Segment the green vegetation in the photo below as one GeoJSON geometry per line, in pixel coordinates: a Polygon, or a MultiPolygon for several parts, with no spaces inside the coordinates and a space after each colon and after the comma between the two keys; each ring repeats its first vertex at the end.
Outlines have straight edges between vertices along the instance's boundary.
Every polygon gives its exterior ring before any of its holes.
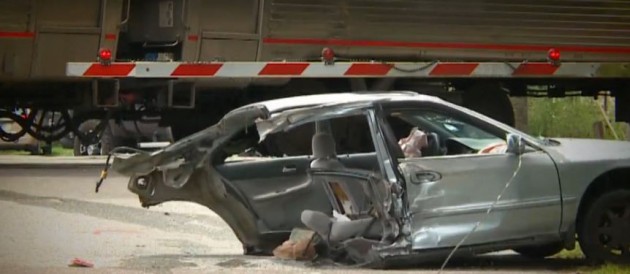
{"type": "MultiPolygon", "coordinates": [[[[577,272],[580,273],[605,274],[622,273],[626,273],[630,274],[630,266],[623,266],[611,264],[606,264],[598,267],[583,267],[577,272]]],[[[579,244],[576,243],[576,248],[573,250],[563,250],[552,258],[575,260],[576,259],[581,259],[585,258],[580,248],[579,244]]]]}
{"type": "MultiPolygon", "coordinates": [[[[614,139],[614,134],[608,129],[601,111],[597,104],[604,105],[604,99],[595,100],[589,97],[571,97],[569,98],[531,98],[528,100],[529,110],[528,116],[529,128],[529,133],[535,136],[558,137],[595,138],[594,124],[597,122],[602,122],[606,139],[614,139]]],[[[615,123],[611,121],[619,139],[624,139],[626,134],[627,129],[625,123],[615,123]]],[[[609,119],[614,120],[614,100],[608,99],[608,112],[609,119]]]]}
{"type": "Polygon", "coordinates": [[[73,150],[71,149],[63,148],[60,144],[56,143],[53,144],[52,152],[51,156],[73,156],[74,154],[73,150]]]}
{"type": "MultiPolygon", "coordinates": [[[[73,156],[73,150],[64,148],[58,143],[53,143],[53,145],[52,152],[50,156],[73,156]]],[[[10,150],[0,150],[0,155],[30,155],[32,154],[28,151],[10,150]]]]}
{"type": "Polygon", "coordinates": [[[26,151],[12,150],[0,150],[0,155],[30,155],[30,152],[26,151]]]}
{"type": "MultiPolygon", "coordinates": [[[[595,100],[591,98],[573,97],[571,98],[529,98],[528,104],[529,133],[535,136],[558,137],[596,138],[594,126],[595,123],[604,121],[604,118],[600,109],[597,104],[604,105],[604,99],[595,100]]],[[[630,268],[626,266],[620,266],[608,264],[598,267],[585,267],[578,272],[585,273],[609,274],[616,273],[630,273],[630,268]]],[[[627,131],[627,126],[623,123],[614,123],[614,100],[609,100],[607,114],[612,124],[619,139],[625,139],[627,131]]],[[[565,250],[554,256],[554,258],[567,259],[582,259],[584,256],[578,244],[574,250],[565,250]]],[[[605,123],[601,123],[605,129],[604,139],[615,139],[611,131],[605,123]]]]}
{"type": "Polygon", "coordinates": [[[630,273],[630,267],[626,266],[622,266],[607,264],[597,269],[591,270],[590,273],[597,274],[617,274],[630,273]]]}
{"type": "Polygon", "coordinates": [[[584,254],[582,252],[580,247],[578,243],[576,243],[576,248],[572,250],[564,250],[557,254],[553,256],[554,258],[567,259],[581,259],[585,258],[584,254]]]}

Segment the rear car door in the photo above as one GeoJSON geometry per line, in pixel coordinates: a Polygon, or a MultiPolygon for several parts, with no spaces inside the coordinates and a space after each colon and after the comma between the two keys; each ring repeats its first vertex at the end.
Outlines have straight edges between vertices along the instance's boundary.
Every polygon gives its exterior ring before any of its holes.
{"type": "Polygon", "coordinates": [[[413,249],[437,248],[454,246],[481,221],[475,233],[471,234],[464,245],[469,245],[539,236],[558,237],[561,213],[560,186],[554,162],[546,153],[533,147],[528,147],[523,155],[504,153],[480,154],[479,150],[501,142],[505,138],[506,132],[465,114],[437,104],[422,104],[408,107],[393,107],[386,110],[387,120],[391,121],[393,115],[428,133],[433,132],[438,135],[441,154],[416,156],[398,160],[400,169],[405,178],[408,195],[409,209],[412,216],[413,242],[413,249]],[[498,195],[509,185],[495,206],[498,195]],[[492,206],[492,212],[485,216],[492,206]]]}
{"type": "MultiPolygon", "coordinates": [[[[226,161],[215,166],[216,170],[225,178],[227,184],[234,186],[250,204],[251,208],[268,231],[289,231],[296,227],[302,227],[300,216],[303,210],[310,210],[328,213],[332,213],[332,206],[323,186],[319,183],[315,183],[309,173],[310,165],[313,160],[311,145],[311,141],[315,131],[315,124],[310,122],[285,131],[276,132],[267,136],[261,143],[254,146],[258,156],[226,161]]],[[[336,143],[335,147],[338,158],[346,167],[359,168],[373,172],[379,172],[366,115],[352,115],[352,116],[321,119],[331,123],[331,132],[336,143]]]]}
{"type": "MultiPolygon", "coordinates": [[[[317,209],[318,205],[327,206],[325,193],[311,184],[307,172],[311,159],[309,151],[294,151],[286,156],[284,151],[276,151],[273,156],[267,154],[253,157],[248,157],[234,160],[230,160],[215,166],[216,170],[226,179],[225,183],[233,186],[241,192],[250,205],[252,210],[268,231],[289,231],[299,225],[299,217],[303,209],[290,205],[306,204],[317,209]]],[[[303,138],[310,144],[309,128],[305,126],[297,131],[287,132],[294,138],[303,138]]],[[[272,135],[261,144],[269,146],[277,140],[272,135]]]]}

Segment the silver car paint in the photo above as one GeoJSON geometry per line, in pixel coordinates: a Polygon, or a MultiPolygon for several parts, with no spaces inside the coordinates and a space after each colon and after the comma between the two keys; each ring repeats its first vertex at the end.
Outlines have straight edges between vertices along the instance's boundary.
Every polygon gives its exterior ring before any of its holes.
{"type": "MultiPolygon", "coordinates": [[[[589,185],[597,178],[610,171],[622,168],[630,168],[630,142],[590,139],[579,139],[555,138],[561,145],[545,145],[543,141],[484,115],[463,107],[444,101],[435,101],[435,103],[441,104],[475,118],[494,125],[507,133],[517,134],[523,138],[529,146],[546,152],[554,161],[560,180],[562,207],[560,233],[570,233],[568,240],[573,240],[573,234],[578,212],[579,206],[589,185]]],[[[571,241],[567,246],[573,246],[571,241]]]]}
{"type": "MultiPolygon", "coordinates": [[[[544,241],[561,240],[565,233],[570,231],[575,223],[579,203],[589,184],[596,178],[607,171],[617,168],[630,167],[630,143],[621,141],[557,139],[563,142],[568,141],[568,145],[552,146],[545,146],[542,141],[476,112],[441,100],[429,100],[434,103],[439,103],[496,126],[506,132],[522,136],[529,146],[537,151],[522,155],[523,167],[516,178],[513,188],[495,208],[497,212],[490,216],[490,224],[484,224],[465,244],[470,245],[514,239],[533,238],[538,237],[544,241]],[[565,173],[567,161],[579,172],[565,173]],[[571,143],[579,143],[574,148],[571,143]]],[[[512,173],[515,167],[513,155],[505,154],[495,162],[482,160],[486,157],[497,157],[493,155],[480,155],[451,157],[425,158],[403,162],[400,166],[407,177],[413,170],[419,168],[431,168],[435,170],[449,170],[448,174],[455,174],[459,178],[450,180],[458,184],[462,181],[479,182],[489,182],[490,187],[469,189],[449,186],[445,188],[437,181],[415,189],[411,184],[407,184],[410,199],[409,204],[412,217],[411,227],[412,233],[412,248],[416,250],[456,246],[457,242],[467,234],[486,211],[510,177],[503,173],[512,173]],[[455,197],[463,195],[468,196],[471,202],[463,203],[455,197]],[[456,167],[463,167],[459,172],[456,167]],[[487,172],[478,173],[479,169],[487,172]]],[[[423,101],[422,98],[397,98],[391,101],[423,101]]]]}
{"type": "MultiPolygon", "coordinates": [[[[492,124],[508,133],[520,134],[533,150],[522,155],[523,166],[512,188],[497,206],[496,210],[466,244],[491,244],[498,241],[539,236],[558,241],[564,232],[570,231],[576,217],[577,208],[585,190],[594,179],[611,169],[630,166],[630,143],[594,140],[576,140],[560,139],[560,146],[548,146],[539,140],[470,110],[428,96],[390,96],[391,101],[429,101],[444,105],[492,124]]],[[[417,250],[452,246],[471,229],[509,178],[515,167],[517,158],[514,154],[415,159],[402,161],[401,168],[408,177],[419,169],[431,169],[442,173],[442,180],[415,185],[411,183],[407,184],[410,200],[409,209],[413,215],[410,222],[411,239],[402,238],[391,246],[404,250],[393,254],[405,254],[410,246],[417,250]]],[[[216,125],[150,155],[138,154],[127,159],[117,158],[113,169],[131,177],[130,187],[137,174],[155,174],[158,166],[167,164],[181,158],[184,152],[195,151],[197,156],[192,158],[193,173],[200,173],[202,169],[207,179],[219,176],[205,161],[213,149],[191,149],[202,140],[227,139],[226,128],[234,131],[248,124],[242,120],[228,118],[216,125]]],[[[191,194],[159,197],[138,194],[146,205],[156,204],[174,198],[191,200],[205,205],[219,213],[234,230],[244,244],[251,245],[257,243],[255,220],[239,205],[216,198],[209,202],[191,194]],[[244,217],[239,220],[234,220],[233,212],[241,212],[244,217]]],[[[321,104],[337,102],[336,95],[319,95],[316,107],[306,107],[299,104],[307,104],[302,96],[294,106],[287,98],[274,106],[280,109],[292,106],[302,109],[290,113],[302,117],[325,117],[327,113],[342,113],[355,102],[336,103],[334,107],[322,108],[321,104]]],[[[275,119],[263,116],[260,111],[255,111],[260,125],[267,123],[272,126],[259,126],[261,135],[287,128],[295,121],[277,114],[275,119]]],[[[203,179],[192,175],[192,179],[182,189],[198,188],[203,179]]],[[[244,107],[265,109],[265,102],[244,107]]],[[[219,187],[221,179],[210,179],[212,187],[219,187]]],[[[165,184],[158,177],[158,183],[165,184]]],[[[207,189],[202,192],[212,192],[207,189]]]]}
{"type": "Polygon", "coordinates": [[[578,213],[579,206],[589,185],[597,178],[612,170],[623,168],[630,168],[630,142],[619,141],[582,139],[555,138],[561,145],[553,146],[547,146],[543,149],[548,152],[555,161],[562,184],[563,213],[562,217],[563,221],[561,231],[569,231],[573,226],[578,213]]]}
{"type": "Polygon", "coordinates": [[[128,189],[139,196],[142,207],[148,207],[169,201],[191,201],[207,207],[221,217],[230,227],[246,248],[259,245],[259,228],[255,218],[238,197],[229,194],[224,180],[209,162],[213,151],[235,133],[246,127],[253,125],[256,119],[264,119],[269,117],[269,112],[262,106],[248,106],[230,112],[217,124],[183,139],[163,149],[150,153],[143,152],[130,155],[116,155],[111,168],[119,173],[129,177],[128,189]],[[141,180],[148,183],[147,187],[142,187],[137,183],[141,180]],[[177,179],[179,175],[182,179],[177,179]]]}
{"type": "Polygon", "coordinates": [[[410,211],[413,217],[413,249],[441,248],[454,246],[467,234],[471,231],[478,221],[485,220],[467,240],[466,245],[482,244],[490,240],[499,241],[543,235],[559,235],[561,210],[560,187],[556,171],[551,159],[546,153],[539,151],[531,151],[520,156],[511,154],[466,155],[455,157],[428,157],[402,160],[401,167],[408,181],[407,188],[410,199],[410,211]],[[483,218],[515,171],[520,160],[522,161],[521,167],[510,186],[487,218],[483,218]],[[441,179],[430,182],[419,182],[413,175],[432,170],[441,174],[441,179]]]}

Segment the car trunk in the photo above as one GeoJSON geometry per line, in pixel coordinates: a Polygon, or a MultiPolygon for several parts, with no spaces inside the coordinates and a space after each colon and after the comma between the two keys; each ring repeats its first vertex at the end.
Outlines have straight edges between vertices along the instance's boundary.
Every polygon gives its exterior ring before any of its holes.
{"type": "Polygon", "coordinates": [[[147,152],[141,152],[130,155],[116,155],[112,167],[116,171],[130,178],[128,185],[129,190],[138,195],[143,207],[150,207],[168,201],[191,201],[205,206],[220,216],[231,228],[243,244],[246,253],[253,253],[260,252],[264,245],[260,240],[257,225],[257,220],[242,193],[218,173],[210,163],[213,156],[213,152],[234,134],[243,129],[254,124],[256,119],[264,119],[269,115],[267,110],[260,105],[236,110],[228,114],[218,123],[208,128],[181,140],[163,149],[151,153],[147,152]]]}

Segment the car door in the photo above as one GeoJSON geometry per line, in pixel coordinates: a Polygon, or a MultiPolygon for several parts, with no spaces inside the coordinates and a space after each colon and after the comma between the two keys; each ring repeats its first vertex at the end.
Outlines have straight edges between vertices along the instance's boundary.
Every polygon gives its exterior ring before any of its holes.
{"type": "Polygon", "coordinates": [[[420,104],[410,107],[390,107],[385,115],[400,114],[424,119],[406,119],[410,124],[424,130],[437,133],[441,139],[439,143],[443,144],[456,142],[467,148],[443,155],[398,159],[399,167],[405,177],[410,214],[412,218],[412,244],[414,249],[449,247],[454,246],[478,225],[475,232],[468,237],[464,245],[470,245],[539,236],[558,236],[561,214],[560,186],[554,162],[546,153],[532,146],[528,146],[525,153],[518,155],[507,153],[480,154],[476,152],[483,146],[491,145],[505,138],[506,132],[473,117],[469,117],[464,113],[436,104],[420,104]],[[487,213],[492,206],[492,212],[487,213]],[[501,193],[499,201],[495,203],[501,193]]]}
{"type": "Polygon", "coordinates": [[[289,231],[300,224],[299,216],[304,208],[289,205],[305,204],[311,209],[324,211],[330,209],[324,190],[312,184],[307,171],[312,160],[310,153],[310,140],[313,133],[313,125],[308,124],[290,131],[272,135],[265,139],[261,145],[269,147],[273,145],[276,150],[273,156],[267,155],[230,160],[215,166],[216,170],[226,179],[226,183],[232,186],[241,193],[264,226],[271,231],[289,231]],[[294,150],[296,142],[309,144],[308,149],[294,150]],[[275,145],[279,142],[287,142],[286,138],[293,139],[293,143],[279,146],[275,145]],[[293,148],[293,152],[288,150],[293,148]]]}
{"type": "MultiPolygon", "coordinates": [[[[309,172],[310,165],[313,160],[311,144],[312,138],[315,132],[315,123],[308,123],[288,130],[274,133],[269,135],[262,141],[261,145],[272,148],[274,157],[257,157],[253,160],[227,161],[214,167],[225,178],[226,182],[242,193],[243,199],[247,199],[252,209],[269,231],[289,231],[296,227],[303,226],[300,219],[301,214],[305,209],[322,212],[332,213],[332,206],[324,188],[321,184],[315,183],[309,172]]],[[[341,162],[350,167],[361,168],[374,172],[378,169],[376,158],[373,147],[366,115],[354,115],[321,120],[330,123],[331,131],[336,143],[335,148],[341,162]],[[365,140],[359,139],[367,139],[370,143],[370,147],[365,150],[361,150],[362,154],[355,154],[357,147],[361,148],[365,140]],[[359,131],[349,135],[347,128],[349,123],[353,123],[353,130],[359,131]],[[350,138],[354,144],[348,144],[350,138]]]]}

